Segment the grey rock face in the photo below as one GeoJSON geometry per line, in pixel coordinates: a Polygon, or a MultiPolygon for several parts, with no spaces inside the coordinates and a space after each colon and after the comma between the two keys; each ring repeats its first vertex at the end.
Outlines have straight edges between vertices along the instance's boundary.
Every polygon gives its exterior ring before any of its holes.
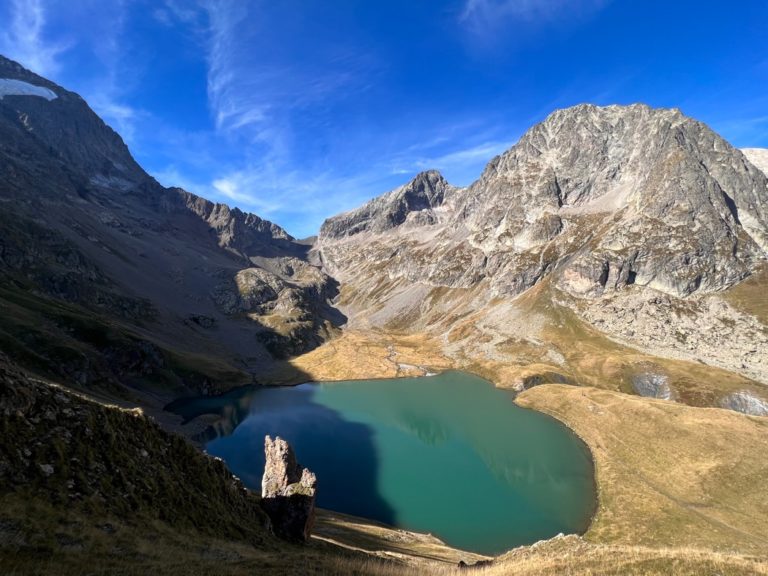
{"type": "MultiPolygon", "coordinates": [[[[404,222],[401,198],[406,190],[421,189],[422,175],[406,186],[374,200],[357,210],[326,221],[317,243],[327,269],[349,279],[365,263],[348,244],[355,242],[366,245],[365,260],[385,268],[389,278],[401,277],[438,286],[467,287],[486,277],[495,296],[516,295],[548,276],[570,294],[593,298],[635,283],[677,296],[722,290],[748,275],[768,250],[768,179],[736,150],[704,125],[675,110],[655,110],[643,105],[599,107],[584,105],[552,113],[544,122],[530,129],[512,149],[491,161],[478,181],[466,189],[434,196],[442,200],[440,216],[400,232],[396,240],[386,232],[397,222],[404,222]]],[[[420,209],[436,211],[434,205],[424,201],[420,209]]]]}
{"type": "Polygon", "coordinates": [[[355,235],[364,232],[382,232],[395,228],[408,222],[418,226],[428,226],[436,223],[439,219],[435,212],[456,189],[448,184],[438,171],[428,171],[418,174],[410,183],[372,200],[360,208],[328,219],[323,223],[320,235],[326,238],[338,238],[355,235]]]}
{"type": "Polygon", "coordinates": [[[279,253],[280,249],[297,251],[293,244],[294,240],[285,230],[273,223],[262,219],[252,213],[245,213],[236,208],[231,210],[227,205],[212,202],[180,189],[173,189],[178,192],[187,207],[209,225],[216,233],[220,246],[226,248],[246,257],[279,253]]]}
{"type": "Polygon", "coordinates": [[[627,290],[582,303],[576,310],[582,318],[619,342],[646,350],[655,355],[701,362],[721,367],[759,381],[768,382],[768,329],[755,317],[738,311],[715,293],[682,299],[648,290],[627,290]]]}
{"type": "Polygon", "coordinates": [[[663,399],[668,400],[672,399],[672,391],[669,384],[667,375],[649,372],[640,374],[634,375],[631,380],[633,388],[640,396],[663,399]]]}
{"type": "Polygon", "coordinates": [[[748,391],[740,391],[730,394],[721,400],[721,406],[725,408],[737,411],[748,415],[759,416],[768,416],[768,402],[756,396],[748,391]]]}
{"type": "MultiPolygon", "coordinates": [[[[756,319],[736,312],[720,301],[701,301],[738,283],[765,264],[768,247],[768,179],[750,160],[703,124],[671,109],[652,109],[643,105],[598,107],[585,104],[556,112],[527,132],[514,147],[490,162],[479,179],[467,188],[447,190],[440,205],[414,212],[396,227],[370,224],[390,221],[392,201],[404,188],[417,188],[419,179],[354,211],[326,221],[314,247],[326,271],[348,287],[345,311],[355,324],[444,332],[443,317],[458,317],[493,308],[543,282],[565,296],[563,305],[578,312],[580,317],[622,343],[670,357],[704,361],[768,382],[765,333],[756,319]],[[701,339],[701,321],[716,331],[701,339]],[[429,214],[424,223],[413,214],[429,214]]],[[[519,325],[519,311],[510,303],[510,318],[493,317],[498,326],[519,325]]]]}
{"type": "Polygon", "coordinates": [[[315,505],[317,481],[315,474],[298,464],[293,450],[287,442],[279,437],[273,439],[269,436],[265,436],[266,465],[262,481],[262,506],[272,521],[273,530],[278,537],[294,541],[309,541],[315,518],[315,505]]]}

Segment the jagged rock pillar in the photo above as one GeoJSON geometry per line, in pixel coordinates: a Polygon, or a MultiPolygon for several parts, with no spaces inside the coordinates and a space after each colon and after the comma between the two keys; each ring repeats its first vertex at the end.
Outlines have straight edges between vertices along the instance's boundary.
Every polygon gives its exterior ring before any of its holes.
{"type": "Polygon", "coordinates": [[[277,436],[274,440],[269,436],[265,436],[265,452],[266,458],[265,469],[262,481],[262,507],[271,519],[274,533],[281,538],[293,541],[305,541],[309,539],[315,518],[315,505],[317,480],[315,474],[297,463],[294,451],[286,441],[277,436]]]}

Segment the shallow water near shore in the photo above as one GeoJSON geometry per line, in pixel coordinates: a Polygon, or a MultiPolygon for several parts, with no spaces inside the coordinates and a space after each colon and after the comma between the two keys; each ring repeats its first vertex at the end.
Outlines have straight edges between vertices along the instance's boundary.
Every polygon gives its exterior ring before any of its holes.
{"type": "Polygon", "coordinates": [[[306,384],[294,387],[256,389],[234,396],[229,411],[222,399],[200,399],[186,405],[187,412],[204,411],[206,402],[216,402],[216,412],[228,413],[236,427],[232,433],[207,442],[206,451],[223,459],[248,487],[259,490],[264,464],[264,435],[279,435],[292,443],[301,464],[318,474],[318,506],[388,523],[409,530],[431,533],[453,546],[489,555],[564,533],[583,532],[588,525],[596,502],[592,461],[586,446],[569,429],[549,416],[516,406],[511,393],[498,389],[479,377],[460,372],[447,372],[433,377],[306,384]]]}

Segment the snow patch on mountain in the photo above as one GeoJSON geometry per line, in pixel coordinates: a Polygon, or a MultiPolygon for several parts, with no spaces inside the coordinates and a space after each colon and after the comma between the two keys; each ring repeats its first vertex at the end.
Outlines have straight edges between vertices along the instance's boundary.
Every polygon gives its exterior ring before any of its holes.
{"type": "Polygon", "coordinates": [[[0,78],[0,101],[6,96],[38,96],[44,98],[49,101],[56,99],[58,97],[55,92],[47,88],[31,84],[20,80],[0,78]]]}

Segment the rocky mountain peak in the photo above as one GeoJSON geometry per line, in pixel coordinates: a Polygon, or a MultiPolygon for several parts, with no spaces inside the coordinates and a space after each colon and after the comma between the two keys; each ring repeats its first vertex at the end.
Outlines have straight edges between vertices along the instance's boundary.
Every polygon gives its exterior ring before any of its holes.
{"type": "Polygon", "coordinates": [[[372,200],[359,208],[326,220],[321,227],[320,237],[338,238],[352,236],[363,232],[380,233],[400,226],[406,223],[416,225],[428,225],[436,223],[439,217],[436,211],[443,205],[447,197],[454,193],[456,188],[450,185],[438,171],[430,170],[419,173],[408,183],[390,192],[372,200]]]}
{"type": "MultiPolygon", "coordinates": [[[[699,187],[692,182],[683,183],[678,180],[664,183],[653,177],[673,171],[701,172],[713,167],[715,179],[721,171],[724,156],[733,154],[732,147],[704,125],[685,116],[678,109],[653,109],[645,105],[637,104],[629,106],[606,106],[581,105],[554,112],[541,123],[529,129],[515,146],[491,162],[477,183],[479,187],[491,186],[507,200],[515,197],[536,198],[537,202],[520,204],[538,211],[580,210],[584,212],[612,212],[632,205],[648,211],[650,216],[658,217],[663,206],[651,200],[653,196],[674,194],[676,203],[690,202],[699,192],[699,187]]],[[[487,221],[488,212],[473,210],[474,221],[487,221]]],[[[728,177],[724,175],[724,181],[717,184],[740,188],[744,182],[727,182],[728,177]]]]}
{"type": "MultiPolygon", "coordinates": [[[[45,357],[47,348],[66,349],[57,339],[78,350],[85,344],[87,353],[65,361],[52,354],[40,363],[68,381],[118,383],[128,372],[143,377],[163,368],[167,358],[195,358],[201,350],[212,351],[242,379],[266,370],[276,356],[282,357],[318,345],[342,319],[327,305],[336,285],[305,259],[309,246],[297,243],[284,229],[253,214],[200,198],[179,188],[163,188],[135,162],[122,139],[91,110],[82,98],[28,71],[12,61],[0,58],[0,225],[0,275],[4,287],[0,307],[17,293],[36,295],[26,300],[29,310],[0,318],[0,333],[30,334],[30,326],[48,325],[47,306],[65,304],[87,319],[88,329],[74,330],[63,324],[52,329],[57,336],[41,337],[36,347],[45,357]],[[89,325],[108,317],[112,337],[83,343],[84,335],[101,331],[89,325]],[[147,357],[138,362],[130,356],[147,357]]],[[[202,371],[189,370],[174,384],[182,389],[211,390],[210,366],[203,362],[202,371]]],[[[147,380],[147,389],[156,384],[147,380]]]]}
{"type": "Polygon", "coordinates": [[[468,287],[485,278],[493,296],[516,295],[551,275],[557,286],[574,295],[593,298],[634,283],[676,296],[723,290],[750,274],[768,251],[768,180],[743,155],[705,125],[674,109],[655,109],[637,103],[628,107],[581,105],[554,112],[541,123],[529,129],[514,147],[491,161],[479,179],[459,194],[445,193],[451,200],[415,219],[412,212],[405,227],[405,198],[418,179],[349,213],[327,220],[318,240],[327,267],[345,277],[343,260],[354,257],[351,248],[335,250],[334,241],[369,229],[380,233],[399,225],[399,235],[380,239],[388,255],[396,245],[409,244],[408,254],[387,260],[382,253],[388,275],[440,286],[468,287]],[[426,264],[420,267],[409,261],[415,258],[426,264]]]}
{"type": "MultiPolygon", "coordinates": [[[[463,196],[456,216],[470,231],[470,242],[487,254],[510,249],[516,253],[537,249],[558,238],[564,239],[587,219],[603,230],[591,230],[588,243],[569,258],[572,278],[582,278],[582,272],[573,272],[576,262],[598,257],[603,261],[589,275],[590,281],[564,282],[570,292],[600,294],[607,288],[601,278],[613,259],[615,266],[626,269],[627,259],[615,260],[622,251],[631,254],[632,279],[674,294],[688,294],[697,290],[719,290],[743,278],[752,262],[764,258],[768,245],[767,179],[724,140],[703,124],[673,109],[652,109],[643,105],[601,107],[582,105],[552,113],[545,121],[529,130],[514,147],[491,162],[479,180],[463,196]],[[727,265],[718,261],[726,253],[734,260],[727,265]],[[660,248],[671,243],[678,248],[670,252],[660,248]],[[679,257],[679,265],[671,265],[679,257]]],[[[557,267],[564,271],[566,263],[560,260],[557,267]]]]}

